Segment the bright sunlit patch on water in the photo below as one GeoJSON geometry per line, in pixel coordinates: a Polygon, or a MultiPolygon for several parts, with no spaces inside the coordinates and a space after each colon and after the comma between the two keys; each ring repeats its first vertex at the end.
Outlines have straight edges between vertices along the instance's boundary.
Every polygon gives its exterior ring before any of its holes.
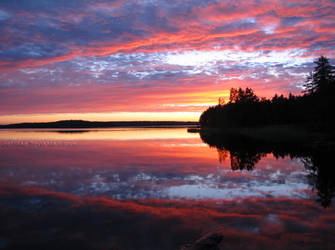
{"type": "Polygon", "coordinates": [[[105,177],[99,174],[94,176],[81,185],[75,192],[77,194],[108,195],[118,199],[137,199],[141,198],[168,199],[172,200],[177,199],[190,199],[194,200],[203,199],[224,199],[229,200],[238,198],[257,197],[269,197],[276,198],[281,197],[300,198],[308,198],[308,183],[304,182],[303,178],[296,178],[290,174],[286,177],[287,182],[279,180],[282,178],[269,177],[267,172],[263,170],[261,178],[257,178],[250,172],[236,173],[239,177],[234,179],[228,175],[233,170],[227,170],[221,174],[212,169],[210,174],[206,176],[202,176],[194,174],[184,176],[180,175],[167,177],[163,175],[157,174],[140,172],[136,174],[128,176],[126,179],[118,174],[105,174],[105,177]]]}
{"type": "Polygon", "coordinates": [[[202,184],[195,184],[191,185],[189,184],[169,187],[166,191],[171,198],[177,198],[200,199],[230,199],[252,197],[284,197],[305,198],[309,197],[301,191],[303,191],[308,188],[307,184],[300,183],[289,185],[285,185],[276,183],[269,185],[263,185],[260,183],[254,187],[256,188],[251,188],[247,186],[249,185],[239,187],[219,186],[210,185],[202,184]]]}
{"type": "MultiPolygon", "coordinates": [[[[199,138],[198,134],[194,133],[186,133],[187,128],[168,128],[170,129],[162,128],[112,128],[108,129],[31,129],[9,130],[0,130],[0,141],[7,141],[6,144],[10,142],[14,145],[14,141],[41,140],[47,142],[51,142],[54,140],[125,140],[142,140],[165,139],[176,139],[199,138]]],[[[22,141],[21,145],[25,144],[22,141]]]]}

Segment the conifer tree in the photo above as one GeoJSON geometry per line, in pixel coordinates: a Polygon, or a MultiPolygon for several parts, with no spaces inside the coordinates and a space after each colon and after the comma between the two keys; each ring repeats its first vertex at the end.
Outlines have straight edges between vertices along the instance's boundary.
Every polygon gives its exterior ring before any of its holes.
{"type": "Polygon", "coordinates": [[[335,82],[335,80],[334,67],[330,65],[328,58],[321,56],[320,58],[313,62],[316,64],[316,65],[314,69],[309,75],[304,85],[305,89],[305,91],[303,91],[309,93],[307,94],[321,93],[325,93],[331,89],[332,88],[334,88],[335,82]]]}

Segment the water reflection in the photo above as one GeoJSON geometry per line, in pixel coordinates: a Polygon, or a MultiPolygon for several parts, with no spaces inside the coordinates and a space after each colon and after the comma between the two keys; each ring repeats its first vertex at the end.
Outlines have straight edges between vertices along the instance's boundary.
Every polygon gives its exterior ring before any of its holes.
{"type": "Polygon", "coordinates": [[[215,231],[225,235],[220,249],[270,249],[275,246],[279,249],[333,249],[335,245],[334,239],[335,225],[335,207],[331,205],[334,194],[334,173],[329,164],[332,160],[332,153],[302,150],[292,146],[284,148],[277,145],[271,147],[262,143],[252,143],[242,138],[213,138],[202,135],[186,133],[186,129],[115,129],[111,130],[67,131],[0,131],[0,248],[19,249],[179,249],[187,243],[193,242],[206,233],[215,231]]]}
{"type": "Polygon", "coordinates": [[[277,158],[284,158],[288,156],[292,159],[296,158],[300,159],[307,172],[307,178],[311,187],[316,190],[318,195],[317,202],[324,207],[330,206],[335,195],[335,169],[332,167],[334,162],[332,149],[321,150],[300,145],[295,145],[279,144],[275,145],[263,142],[253,140],[237,135],[224,135],[219,136],[201,131],[200,135],[203,142],[217,149],[219,157],[219,161],[222,163],[229,158],[230,160],[230,165],[232,170],[253,170],[256,164],[264,157],[271,153],[277,158]]]}
{"type": "Polygon", "coordinates": [[[120,200],[129,199],[197,199],[230,199],[250,197],[277,197],[284,196],[300,198],[309,196],[309,185],[305,177],[306,173],[300,161],[291,160],[287,157],[277,161],[271,154],[262,159],[249,152],[229,151],[234,169],[251,169],[257,160],[257,171],[250,171],[236,174],[227,163],[218,164],[216,150],[208,148],[206,144],[202,143],[198,135],[186,133],[186,129],[147,129],[126,129],[122,132],[120,128],[120,135],[117,130],[105,131],[97,131],[75,134],[60,134],[56,132],[21,131],[16,134],[12,131],[0,141],[0,156],[2,160],[2,167],[0,171],[0,182],[5,183],[26,186],[36,185],[54,191],[82,195],[98,196],[102,195],[120,200]]]}
{"type": "Polygon", "coordinates": [[[307,199],[273,198],[248,198],[241,200],[212,200],[206,201],[178,200],[170,201],[159,199],[144,199],[120,201],[103,197],[80,197],[73,195],[52,192],[36,188],[9,187],[1,189],[0,204],[0,226],[2,245],[8,249],[134,249],[152,250],[156,249],[169,250],[181,249],[184,244],[193,242],[206,233],[216,231],[224,235],[224,239],[219,249],[334,249],[335,212],[334,208],[322,209],[314,203],[307,199]]]}
{"type": "Polygon", "coordinates": [[[234,170],[253,170],[254,166],[263,158],[261,157],[265,157],[267,155],[264,153],[256,153],[245,150],[237,151],[230,151],[223,148],[217,148],[220,163],[222,163],[229,158],[230,160],[231,169],[234,170]]]}
{"type": "Polygon", "coordinates": [[[70,140],[144,140],[165,139],[169,138],[171,139],[175,139],[198,138],[198,134],[194,134],[186,133],[184,128],[114,128],[110,128],[108,129],[87,129],[83,130],[73,129],[40,129],[0,130],[0,140],[70,140]]]}
{"type": "Polygon", "coordinates": [[[334,163],[333,165],[334,160],[333,155],[327,153],[321,154],[323,153],[316,153],[312,155],[303,159],[304,166],[308,172],[308,179],[310,184],[313,188],[317,190],[318,197],[317,201],[324,207],[330,207],[332,200],[335,196],[335,176],[334,163]]]}

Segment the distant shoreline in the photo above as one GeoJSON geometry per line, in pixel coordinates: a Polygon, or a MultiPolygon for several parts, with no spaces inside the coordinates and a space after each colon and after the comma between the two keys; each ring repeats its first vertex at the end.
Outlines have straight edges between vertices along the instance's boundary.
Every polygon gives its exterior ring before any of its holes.
{"type": "Polygon", "coordinates": [[[96,121],[74,120],[62,120],[60,121],[51,122],[33,123],[19,123],[4,125],[0,125],[0,129],[38,129],[67,128],[71,129],[80,128],[103,128],[138,127],[150,127],[152,128],[157,127],[161,128],[168,127],[195,127],[199,126],[199,122],[191,122],[169,121],[114,121],[102,122],[96,121]]]}

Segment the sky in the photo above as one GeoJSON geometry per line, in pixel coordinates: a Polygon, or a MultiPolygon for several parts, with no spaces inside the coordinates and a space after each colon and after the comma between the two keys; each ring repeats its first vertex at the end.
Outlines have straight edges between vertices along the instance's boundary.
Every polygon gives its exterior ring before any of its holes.
{"type": "Polygon", "coordinates": [[[76,0],[71,1],[63,0],[0,0],[0,124],[33,121],[50,121],[64,119],[109,120],[183,120],[196,121],[206,108],[217,103],[219,97],[227,98],[231,87],[252,87],[260,97],[270,97],[277,93],[285,95],[289,93],[300,94],[307,75],[313,68],[313,61],[321,55],[328,57],[333,65],[335,61],[335,0],[281,1],[256,0],[252,1],[183,0],[136,0],[132,1],[76,0]]]}

